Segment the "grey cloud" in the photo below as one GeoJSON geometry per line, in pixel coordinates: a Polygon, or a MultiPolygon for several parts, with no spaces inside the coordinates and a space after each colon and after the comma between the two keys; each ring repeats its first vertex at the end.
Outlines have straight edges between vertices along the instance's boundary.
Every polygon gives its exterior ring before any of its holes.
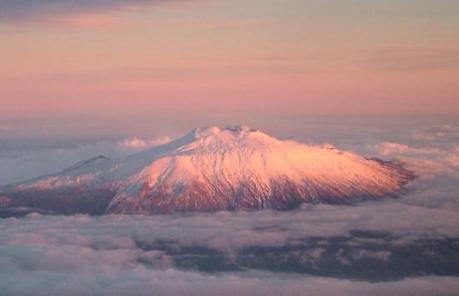
{"type": "Polygon", "coordinates": [[[0,0],[0,20],[13,20],[17,19],[21,20],[26,19],[36,19],[45,18],[49,16],[73,14],[92,13],[97,13],[109,11],[122,8],[130,9],[144,5],[153,4],[158,4],[170,2],[184,1],[182,0],[101,0],[97,1],[85,0],[30,0],[16,1],[0,0]]]}

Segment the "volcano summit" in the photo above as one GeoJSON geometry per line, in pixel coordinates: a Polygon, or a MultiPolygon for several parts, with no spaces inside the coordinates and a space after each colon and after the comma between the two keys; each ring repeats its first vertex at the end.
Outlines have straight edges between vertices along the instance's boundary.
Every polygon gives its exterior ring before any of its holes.
{"type": "Polygon", "coordinates": [[[367,159],[352,153],[328,147],[306,145],[292,141],[281,141],[266,134],[246,127],[226,128],[212,127],[194,130],[182,137],[160,146],[120,159],[112,159],[101,156],[81,162],[59,173],[38,178],[21,183],[0,187],[0,212],[5,216],[34,211],[55,214],[73,214],[77,213],[100,214],[162,214],[175,212],[194,211],[271,209],[283,210],[295,208],[305,202],[350,203],[364,199],[377,199],[396,196],[403,191],[403,186],[413,178],[412,173],[405,169],[397,162],[386,162],[376,159],[367,159]]]}

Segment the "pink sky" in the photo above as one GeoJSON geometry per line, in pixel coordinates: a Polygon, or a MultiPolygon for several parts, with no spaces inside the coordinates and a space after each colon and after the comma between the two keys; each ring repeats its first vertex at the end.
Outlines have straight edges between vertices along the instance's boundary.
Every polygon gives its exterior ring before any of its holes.
{"type": "Polygon", "coordinates": [[[260,0],[247,2],[242,0],[150,1],[102,1],[95,7],[82,0],[81,6],[63,4],[58,7],[50,0],[21,6],[0,0],[0,61],[0,117],[16,119],[41,118],[119,118],[120,122],[132,120],[132,116],[156,116],[205,117],[209,114],[239,114],[248,118],[259,116],[301,116],[326,114],[459,114],[459,4],[455,1],[410,0],[375,2],[352,0],[347,7],[342,1],[260,0]]]}

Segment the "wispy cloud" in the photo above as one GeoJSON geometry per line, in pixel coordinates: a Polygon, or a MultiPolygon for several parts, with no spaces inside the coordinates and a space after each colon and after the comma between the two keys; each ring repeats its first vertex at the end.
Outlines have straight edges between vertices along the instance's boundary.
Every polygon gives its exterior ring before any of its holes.
{"type": "Polygon", "coordinates": [[[98,1],[84,0],[38,0],[16,1],[0,0],[0,21],[20,21],[35,20],[42,21],[51,20],[75,22],[78,25],[87,25],[96,24],[94,25],[106,24],[110,19],[104,14],[118,10],[131,10],[148,5],[172,3],[173,2],[184,2],[188,0],[102,0],[98,1]],[[89,15],[84,18],[83,15],[89,15]]]}
{"type": "Polygon", "coordinates": [[[138,137],[126,138],[119,142],[119,145],[122,147],[135,150],[139,150],[164,144],[170,142],[171,138],[166,136],[162,137],[153,139],[143,139],[138,137]]]}
{"type": "Polygon", "coordinates": [[[371,53],[367,53],[365,57],[360,58],[355,61],[358,65],[369,68],[376,69],[381,71],[396,72],[422,71],[427,70],[440,70],[444,69],[457,68],[459,64],[459,50],[447,48],[391,48],[387,49],[382,49],[371,53]]]}

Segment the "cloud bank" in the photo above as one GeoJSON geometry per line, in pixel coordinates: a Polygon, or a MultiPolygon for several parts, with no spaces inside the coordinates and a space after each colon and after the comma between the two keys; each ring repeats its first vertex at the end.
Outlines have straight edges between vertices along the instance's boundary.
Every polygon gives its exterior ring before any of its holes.
{"type": "Polygon", "coordinates": [[[5,294],[38,295],[76,294],[91,295],[148,295],[154,289],[156,295],[180,294],[199,295],[305,295],[324,295],[375,295],[379,292],[397,291],[397,295],[454,295],[458,288],[459,239],[456,224],[459,215],[453,211],[446,217],[447,212],[414,206],[372,204],[358,207],[321,206],[304,208],[295,212],[222,213],[178,216],[112,216],[92,217],[81,215],[64,217],[33,214],[21,219],[12,218],[0,220],[0,286],[5,294]]]}
{"type": "Polygon", "coordinates": [[[1,276],[0,283],[3,292],[8,295],[18,294],[26,295],[152,295],[152,290],[157,296],[170,295],[209,296],[214,295],[228,296],[237,295],[245,296],[284,295],[288,296],[311,295],[335,295],[339,296],[356,295],[417,295],[421,296],[430,295],[437,295],[450,296],[456,295],[459,288],[458,277],[428,277],[408,279],[396,282],[382,283],[355,282],[347,280],[311,277],[298,277],[259,272],[249,272],[238,274],[209,275],[193,272],[186,272],[173,269],[163,271],[140,269],[127,269],[123,272],[106,272],[96,275],[86,272],[80,272],[76,282],[73,274],[43,272],[24,274],[9,273],[1,276]]]}

